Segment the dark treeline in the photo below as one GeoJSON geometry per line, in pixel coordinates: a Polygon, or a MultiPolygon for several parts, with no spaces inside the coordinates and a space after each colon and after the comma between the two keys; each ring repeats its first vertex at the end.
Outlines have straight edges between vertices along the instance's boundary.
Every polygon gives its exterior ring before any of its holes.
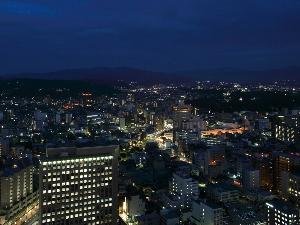
{"type": "Polygon", "coordinates": [[[218,112],[222,112],[245,111],[249,110],[254,111],[273,111],[280,110],[283,108],[291,108],[300,107],[300,93],[286,92],[256,91],[244,92],[238,91],[232,92],[228,97],[222,93],[225,91],[211,90],[203,90],[199,91],[196,91],[191,94],[191,98],[187,102],[200,109],[205,110],[210,110],[218,112]]]}

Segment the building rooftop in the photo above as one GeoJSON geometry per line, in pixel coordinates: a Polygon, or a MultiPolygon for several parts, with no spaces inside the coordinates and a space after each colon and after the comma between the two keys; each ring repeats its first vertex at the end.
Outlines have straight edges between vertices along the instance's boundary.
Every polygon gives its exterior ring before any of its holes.
{"type": "Polygon", "coordinates": [[[282,211],[280,212],[284,212],[288,214],[297,214],[298,212],[295,206],[294,206],[288,202],[283,201],[278,199],[275,199],[271,201],[266,203],[266,205],[272,208],[274,207],[276,209],[282,211]]]}
{"type": "Polygon", "coordinates": [[[218,190],[219,192],[230,191],[238,191],[238,189],[233,186],[226,183],[220,183],[216,184],[210,184],[206,187],[209,189],[211,189],[218,190]]]}
{"type": "Polygon", "coordinates": [[[2,175],[6,177],[7,177],[19,172],[24,169],[32,165],[32,160],[29,158],[22,158],[18,159],[7,159],[4,164],[2,170],[2,175]]]}
{"type": "Polygon", "coordinates": [[[200,203],[207,205],[209,208],[214,209],[219,209],[223,207],[219,204],[210,200],[205,199],[201,199],[199,200],[194,201],[199,204],[202,204],[200,203]]]}
{"type": "Polygon", "coordinates": [[[90,156],[94,156],[101,153],[102,154],[107,154],[116,153],[117,148],[118,150],[118,145],[112,145],[110,146],[103,146],[83,147],[79,147],[81,148],[75,147],[64,147],[52,148],[48,148],[46,151],[46,158],[51,160],[52,159],[57,160],[57,158],[71,157],[90,156]]]}

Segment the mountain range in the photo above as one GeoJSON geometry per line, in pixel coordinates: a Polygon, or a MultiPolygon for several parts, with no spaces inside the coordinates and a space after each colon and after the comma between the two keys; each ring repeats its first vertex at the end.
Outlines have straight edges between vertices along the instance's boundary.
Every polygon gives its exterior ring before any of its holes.
{"type": "Polygon", "coordinates": [[[218,69],[183,71],[171,73],[158,72],[126,67],[117,67],[113,68],[107,67],[99,67],[95,68],[62,70],[53,72],[39,73],[30,73],[8,74],[1,76],[2,79],[32,79],[55,80],[83,80],[104,83],[129,82],[134,81],[140,83],[150,84],[155,83],[180,83],[189,82],[197,80],[225,81],[250,82],[270,82],[282,80],[294,80],[300,83],[300,67],[292,67],[275,69],[261,70],[247,70],[226,68],[218,69]]]}

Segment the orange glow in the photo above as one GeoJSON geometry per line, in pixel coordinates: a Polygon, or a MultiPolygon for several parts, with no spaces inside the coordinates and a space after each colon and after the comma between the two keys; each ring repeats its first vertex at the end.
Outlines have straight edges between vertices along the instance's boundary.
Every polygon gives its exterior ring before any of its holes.
{"type": "Polygon", "coordinates": [[[236,129],[217,129],[205,131],[202,131],[201,134],[203,136],[215,136],[227,134],[241,134],[248,130],[244,128],[238,128],[236,129]]]}
{"type": "Polygon", "coordinates": [[[233,184],[236,186],[241,186],[241,182],[237,180],[234,180],[233,184]]]}
{"type": "Polygon", "coordinates": [[[66,109],[73,109],[74,108],[73,104],[71,104],[67,103],[69,104],[64,104],[63,108],[66,109]]]}
{"type": "Polygon", "coordinates": [[[217,164],[216,160],[212,160],[211,162],[210,160],[210,165],[214,166],[218,165],[217,164]]]}

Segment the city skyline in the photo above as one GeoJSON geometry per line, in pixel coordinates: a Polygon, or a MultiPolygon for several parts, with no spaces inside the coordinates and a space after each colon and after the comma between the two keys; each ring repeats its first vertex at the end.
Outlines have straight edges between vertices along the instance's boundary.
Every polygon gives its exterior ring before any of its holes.
{"type": "Polygon", "coordinates": [[[300,225],[300,0],[181,0],[0,0],[0,225],[292,225],[300,225]]]}

